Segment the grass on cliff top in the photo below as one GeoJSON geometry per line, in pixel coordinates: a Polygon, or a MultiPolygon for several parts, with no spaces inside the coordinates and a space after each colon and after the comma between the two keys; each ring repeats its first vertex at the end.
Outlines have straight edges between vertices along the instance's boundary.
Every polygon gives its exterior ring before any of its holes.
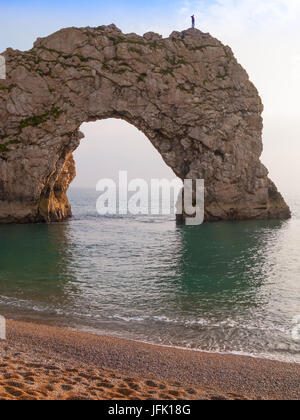
{"type": "MultiPolygon", "coordinates": [[[[148,46],[152,49],[160,48],[159,47],[159,43],[156,41],[147,42],[146,40],[136,39],[130,39],[119,36],[119,37],[108,36],[108,39],[113,42],[113,43],[115,46],[122,43],[126,43],[133,46],[135,45],[148,46]]],[[[140,50],[135,49],[135,47],[132,47],[136,50],[131,52],[135,52],[139,54],[143,54],[144,53],[140,50]]]]}
{"type": "Polygon", "coordinates": [[[10,148],[8,146],[10,145],[19,143],[18,140],[9,140],[9,141],[2,144],[0,144],[0,153],[9,152],[10,152],[10,148]]]}
{"type": "Polygon", "coordinates": [[[8,86],[0,86],[0,91],[9,91],[9,92],[15,87],[17,86],[14,84],[12,84],[8,86]]]}
{"type": "Polygon", "coordinates": [[[177,88],[187,93],[194,94],[195,92],[196,85],[192,84],[188,84],[188,87],[183,84],[179,84],[178,83],[177,88]]]}
{"type": "Polygon", "coordinates": [[[34,115],[26,119],[25,119],[20,123],[19,128],[21,130],[29,126],[35,127],[46,122],[49,118],[53,117],[54,119],[58,119],[59,117],[64,111],[59,108],[60,107],[55,107],[53,106],[50,111],[47,111],[46,113],[39,115],[34,115]]]}
{"type": "Polygon", "coordinates": [[[183,56],[177,56],[173,55],[172,57],[167,55],[165,58],[166,61],[173,66],[184,65],[188,64],[188,63],[184,58],[183,56]]]}
{"type": "Polygon", "coordinates": [[[108,39],[113,42],[114,45],[117,45],[121,43],[137,44],[141,45],[145,45],[146,43],[144,41],[137,39],[129,39],[121,37],[115,37],[109,36],[108,39]]]}
{"type": "Polygon", "coordinates": [[[161,69],[160,72],[162,75],[170,75],[174,77],[173,70],[173,69],[168,67],[167,69],[161,69]]]}
{"type": "Polygon", "coordinates": [[[139,82],[143,82],[147,76],[147,74],[145,73],[143,73],[137,76],[137,81],[139,82]]]}

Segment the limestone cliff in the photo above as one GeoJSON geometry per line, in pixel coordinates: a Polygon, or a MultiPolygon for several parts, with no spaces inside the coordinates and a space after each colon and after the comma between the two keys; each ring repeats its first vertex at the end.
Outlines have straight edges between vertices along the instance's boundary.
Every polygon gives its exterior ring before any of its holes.
{"type": "Polygon", "coordinates": [[[237,62],[231,50],[209,35],[194,29],[173,33],[166,40],[154,33],[148,33],[143,36],[132,34],[125,35],[113,25],[94,28],[70,28],[61,30],[46,38],[38,39],[31,50],[24,52],[8,49],[3,53],[7,67],[7,80],[0,80],[0,222],[34,222],[63,220],[72,214],[66,195],[67,189],[76,172],[71,153],[78,147],[82,135],[79,130],[82,123],[111,117],[124,119],[138,128],[146,135],[167,163],[181,179],[205,178],[206,187],[205,220],[226,220],[256,218],[289,218],[291,212],[269,177],[267,169],[259,162],[262,149],[262,104],[256,89],[250,81],[246,72],[237,62]]]}

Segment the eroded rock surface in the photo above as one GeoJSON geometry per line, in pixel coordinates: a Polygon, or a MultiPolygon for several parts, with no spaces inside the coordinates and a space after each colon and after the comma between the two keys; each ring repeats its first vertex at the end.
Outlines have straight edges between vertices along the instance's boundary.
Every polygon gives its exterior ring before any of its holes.
{"type": "Polygon", "coordinates": [[[205,178],[206,189],[205,220],[225,220],[259,218],[290,218],[290,210],[268,176],[268,171],[259,160],[262,150],[262,103],[256,89],[250,81],[246,72],[237,62],[231,50],[209,35],[194,29],[173,33],[166,39],[152,32],[140,36],[133,34],[125,35],[113,25],[94,28],[70,28],[61,30],[46,38],[38,39],[31,50],[24,52],[8,49],[3,54],[6,60],[7,80],[0,80],[0,222],[46,222],[63,220],[72,214],[66,195],[67,188],[76,174],[72,153],[78,146],[83,136],[79,130],[82,123],[111,117],[124,119],[138,128],[146,135],[167,163],[181,179],[205,178]]]}

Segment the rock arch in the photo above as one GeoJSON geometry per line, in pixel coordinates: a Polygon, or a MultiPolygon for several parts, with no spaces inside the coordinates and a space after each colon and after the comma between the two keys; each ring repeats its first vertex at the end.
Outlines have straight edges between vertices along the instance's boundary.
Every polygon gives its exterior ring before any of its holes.
{"type": "Polygon", "coordinates": [[[79,128],[82,123],[111,117],[123,119],[143,131],[178,177],[191,179],[204,178],[206,183],[206,195],[205,214],[206,220],[224,220],[258,218],[290,218],[290,210],[268,176],[268,171],[259,160],[262,150],[262,104],[256,89],[250,81],[246,72],[237,62],[231,50],[209,35],[194,29],[173,33],[166,40],[154,33],[148,33],[143,36],[132,34],[125,35],[113,25],[94,28],[70,28],[61,30],[46,38],[38,39],[31,50],[24,52],[8,49],[4,53],[7,69],[7,79],[0,81],[0,222],[45,222],[65,220],[72,213],[65,193],[76,172],[72,153],[78,146],[82,137],[79,128]]]}

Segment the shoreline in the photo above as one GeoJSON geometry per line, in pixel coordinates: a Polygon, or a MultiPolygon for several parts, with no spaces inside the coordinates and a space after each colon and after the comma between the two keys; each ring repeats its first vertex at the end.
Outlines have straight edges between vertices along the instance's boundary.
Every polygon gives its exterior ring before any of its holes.
{"type": "MultiPolygon", "coordinates": [[[[100,337],[115,338],[121,340],[125,340],[148,345],[159,347],[186,351],[197,352],[206,354],[226,356],[230,356],[245,357],[250,358],[257,359],[262,361],[267,360],[275,362],[300,365],[300,361],[294,361],[282,360],[278,359],[274,356],[270,355],[257,355],[248,353],[240,352],[228,351],[221,352],[223,351],[204,350],[196,348],[191,348],[180,346],[157,343],[140,339],[129,338],[131,337],[120,336],[117,334],[102,333],[87,329],[80,329],[64,327],[59,327],[70,331],[95,335],[100,337]]],[[[35,323],[34,321],[30,321],[30,323],[35,323]]],[[[42,325],[47,325],[46,323],[42,325]]]]}
{"type": "Polygon", "coordinates": [[[38,394],[31,399],[123,399],[218,399],[300,399],[299,379],[300,375],[300,364],[228,354],[209,353],[146,343],[109,336],[103,336],[44,325],[7,320],[7,341],[0,341],[0,353],[3,362],[0,371],[0,398],[8,399],[15,392],[15,399],[29,399],[31,391],[38,394]],[[34,385],[19,375],[20,368],[31,371],[31,379],[35,378],[34,385]],[[91,382],[102,377],[101,386],[91,388],[91,382]],[[36,390],[41,382],[43,390],[40,396],[36,390]],[[10,380],[11,371],[15,372],[15,381],[10,380]],[[56,373],[56,377],[50,378],[49,372],[56,373]],[[48,386],[51,391],[44,391],[48,386]],[[42,372],[48,372],[45,377],[42,372]],[[95,378],[91,380],[82,378],[95,378]],[[78,372],[82,373],[81,379],[78,372]]]}
{"type": "Polygon", "coordinates": [[[105,331],[99,331],[96,329],[85,327],[73,327],[62,324],[63,325],[55,325],[55,322],[49,322],[49,320],[43,321],[45,320],[31,318],[13,317],[11,314],[6,317],[7,321],[24,323],[26,324],[41,325],[65,330],[81,334],[88,334],[100,337],[111,338],[119,340],[123,340],[153,346],[172,349],[202,353],[210,355],[233,356],[257,359],[262,361],[267,360],[280,363],[293,364],[300,365],[300,361],[280,359],[270,354],[254,354],[236,351],[228,351],[206,350],[197,348],[185,347],[178,345],[171,345],[153,342],[137,338],[127,337],[125,334],[121,335],[117,333],[112,333],[105,331]]]}

